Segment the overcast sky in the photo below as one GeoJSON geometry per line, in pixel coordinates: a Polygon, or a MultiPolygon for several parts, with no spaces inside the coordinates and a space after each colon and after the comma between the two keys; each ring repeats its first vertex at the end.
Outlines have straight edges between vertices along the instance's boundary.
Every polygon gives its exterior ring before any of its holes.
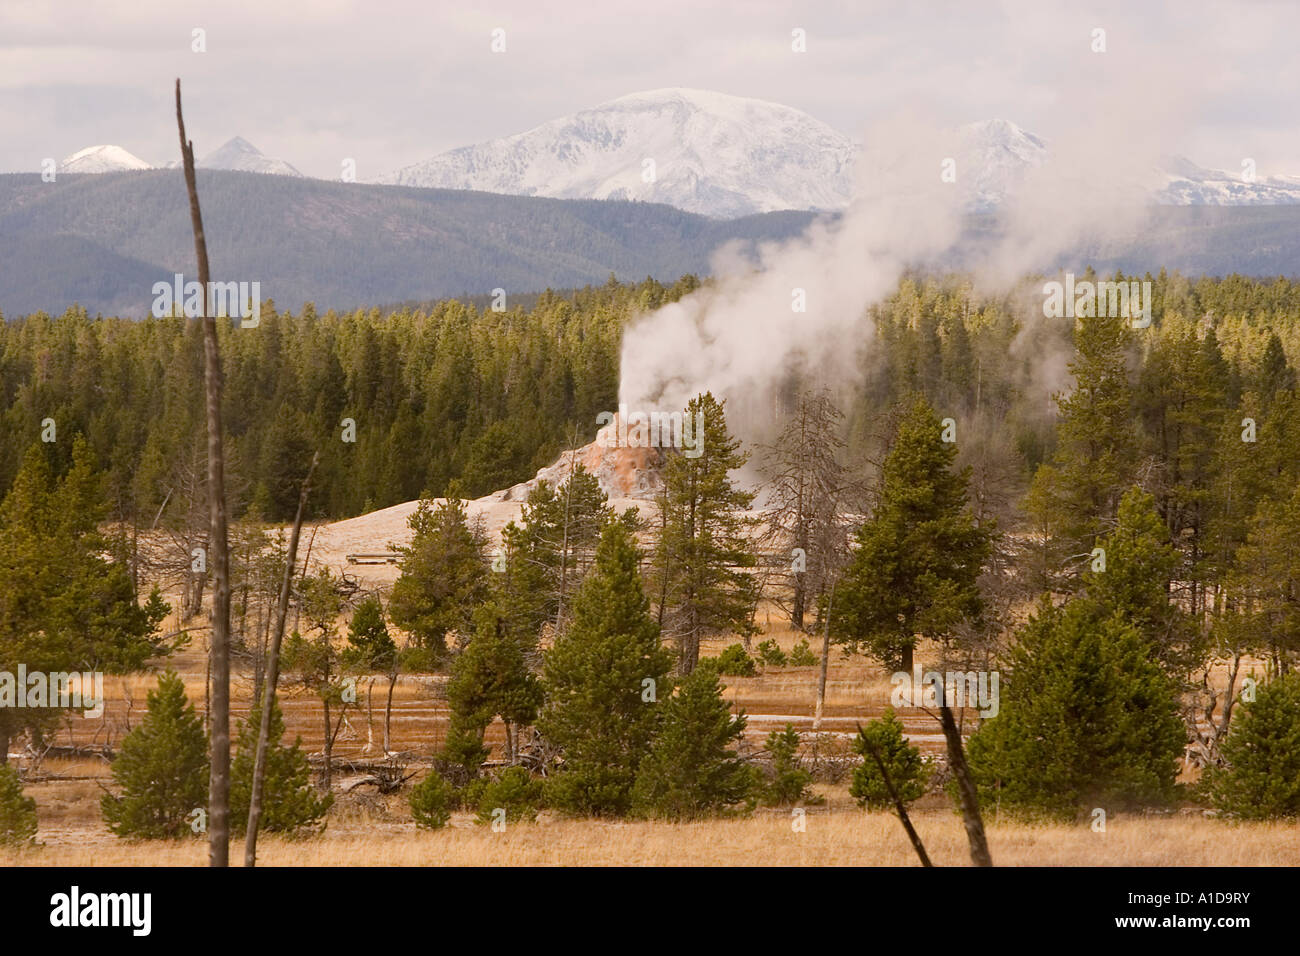
{"type": "Polygon", "coordinates": [[[1101,87],[1119,110],[1149,110],[1169,149],[1205,165],[1238,170],[1244,156],[1257,160],[1259,175],[1300,174],[1300,3],[1198,3],[905,2],[779,3],[762,0],[541,0],[453,4],[442,0],[224,0],[217,4],[176,0],[2,0],[0,25],[0,171],[37,171],[44,156],[60,159],[85,146],[112,142],[159,166],[178,157],[171,97],[174,77],[184,83],[187,125],[200,157],[237,134],[309,175],[336,178],[344,157],[354,158],[362,181],[460,145],[513,133],[630,92],[668,86],[700,87],[792,105],[861,140],[871,140],[873,123],[902,108],[951,125],[1000,116],[1050,140],[1083,121],[1071,107],[1101,87]],[[791,51],[791,30],[806,30],[807,53],[791,51]],[[206,30],[206,53],[191,52],[193,29],[206,30]],[[505,29],[506,52],[491,52],[491,31],[505,29]],[[1106,53],[1092,53],[1092,30],[1105,29],[1106,53]]]}

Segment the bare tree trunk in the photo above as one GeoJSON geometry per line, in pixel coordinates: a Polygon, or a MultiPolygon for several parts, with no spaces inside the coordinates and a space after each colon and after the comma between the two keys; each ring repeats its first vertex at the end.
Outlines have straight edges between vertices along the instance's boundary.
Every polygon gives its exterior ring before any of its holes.
{"type": "Polygon", "coordinates": [[[374,679],[372,676],[367,685],[366,695],[367,707],[367,743],[365,749],[366,754],[372,752],[373,748],[373,692],[374,679]]]}
{"type": "Polygon", "coordinates": [[[933,865],[918,834],[911,823],[905,804],[899,795],[888,773],[886,766],[873,742],[866,736],[859,723],[858,728],[859,735],[858,739],[864,742],[869,749],[872,758],[881,774],[884,783],[894,804],[896,812],[923,867],[932,867],[933,865]]]}
{"type": "Polygon", "coordinates": [[[334,724],[331,732],[329,700],[326,696],[324,703],[326,726],[325,753],[325,763],[323,783],[323,791],[327,793],[332,789],[332,753],[334,744],[346,718],[346,713],[349,706],[347,700],[341,703],[338,719],[334,724]]]}
{"type": "Polygon", "coordinates": [[[813,729],[818,730],[822,724],[826,694],[828,671],[828,663],[830,651],[829,633],[823,633],[822,655],[820,666],[813,729]]]}
{"type": "Polygon", "coordinates": [[[960,794],[963,820],[968,837],[972,861],[975,866],[993,867],[979,808],[978,796],[965,759],[962,740],[951,710],[946,703],[940,707],[941,721],[947,745],[950,766],[957,781],[960,794]]]}
{"type": "Polygon", "coordinates": [[[665,530],[667,526],[667,517],[666,502],[659,502],[660,531],[660,550],[662,551],[663,565],[660,569],[661,574],[659,599],[656,618],[658,626],[662,634],[664,623],[667,597],[669,588],[669,567],[670,557],[666,548],[662,545],[665,535],[665,530]]]}
{"type": "Polygon", "coordinates": [[[394,689],[397,678],[397,674],[395,670],[390,675],[386,706],[384,724],[383,743],[385,755],[391,751],[391,736],[390,731],[391,725],[392,705],[394,689]]]}
{"type": "Polygon", "coordinates": [[[1227,736],[1232,716],[1235,700],[1235,684],[1239,673],[1242,657],[1241,652],[1235,652],[1229,673],[1229,679],[1223,709],[1222,721],[1216,739],[1221,739],[1227,736]]]}
{"type": "Polygon", "coordinates": [[[256,844],[262,806],[264,781],[271,719],[278,681],[281,649],[304,511],[312,476],[319,459],[318,451],[313,457],[301,489],[299,502],[290,538],[276,612],[275,624],[267,657],[261,700],[261,718],[255,758],[245,845],[245,867],[256,866],[256,844]]]}
{"type": "Polygon", "coordinates": [[[332,727],[330,703],[328,693],[323,699],[324,733],[324,765],[321,790],[328,794],[332,787],[332,738],[331,731],[332,727]]]}
{"type": "Polygon", "coordinates": [[[835,585],[833,583],[829,594],[827,610],[823,624],[823,643],[813,727],[814,731],[820,728],[823,716],[826,693],[830,647],[830,639],[829,632],[835,585]]]}
{"type": "Polygon", "coordinates": [[[568,472],[565,487],[565,505],[563,531],[560,555],[561,559],[560,577],[558,587],[557,609],[555,623],[555,632],[559,635],[563,616],[567,577],[568,548],[573,468],[573,457],[574,453],[571,449],[569,457],[568,472]]]}
{"type": "Polygon", "coordinates": [[[229,819],[228,814],[230,747],[229,702],[230,585],[226,506],[224,488],[224,457],[221,407],[222,375],[216,325],[208,299],[210,276],[206,243],[196,185],[193,145],[186,139],[182,111],[180,79],[176,81],[176,113],[190,207],[200,285],[203,291],[204,368],[208,453],[209,557],[214,576],[210,657],[212,684],[211,756],[209,787],[208,825],[210,866],[228,866],[229,819]]]}
{"type": "Polygon", "coordinates": [[[205,692],[204,701],[203,720],[205,732],[209,731],[211,724],[211,676],[212,672],[211,653],[211,635],[209,632],[209,649],[208,653],[205,657],[205,692]]]}

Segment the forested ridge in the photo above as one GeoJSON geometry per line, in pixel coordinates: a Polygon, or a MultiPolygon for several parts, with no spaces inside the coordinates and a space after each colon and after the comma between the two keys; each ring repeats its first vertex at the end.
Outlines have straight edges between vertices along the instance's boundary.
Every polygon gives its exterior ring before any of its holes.
{"type": "MultiPolygon", "coordinates": [[[[667,288],[656,282],[588,288],[564,297],[544,293],[530,310],[490,311],[447,300],[429,311],[318,313],[309,305],[295,316],[264,303],[258,328],[223,327],[224,405],[236,515],[254,503],[268,519],[291,517],[301,475],[314,448],[323,450],[313,500],[317,515],[345,516],[411,499],[426,491],[440,495],[451,478],[459,478],[474,496],[517,481],[553,460],[574,428],[589,441],[599,411],[616,407],[620,327],[635,309],[649,309],[694,287],[693,278],[667,288]],[[355,421],[355,443],[343,441],[343,418],[355,421]]],[[[153,515],[187,472],[203,473],[202,343],[196,322],[182,319],[95,319],[72,309],[56,319],[40,314],[6,322],[0,328],[0,375],[4,430],[0,483],[7,489],[26,445],[38,439],[43,419],[57,422],[56,454],[83,433],[109,478],[116,516],[153,515]]]]}
{"type": "MultiPolygon", "coordinates": [[[[801,233],[816,214],[790,210],[719,221],[656,203],[553,199],[458,190],[383,186],[199,169],[215,279],[261,282],[262,296],[296,307],[309,300],[324,308],[353,309],[400,301],[481,294],[500,286],[513,294],[602,282],[611,272],[628,282],[650,274],[664,281],[709,270],[712,253],[724,244],[785,240],[801,233]]],[[[62,174],[50,184],[33,174],[0,174],[0,309],[8,314],[81,305],[93,312],[141,317],[149,310],[151,284],[188,270],[189,223],[179,169],[88,175],[62,174]]]]}
{"type": "MultiPolygon", "coordinates": [[[[527,479],[571,442],[591,440],[599,413],[617,408],[621,331],[628,319],[690,292],[700,281],[688,276],[674,284],[613,282],[561,295],[549,292],[499,313],[451,299],[426,307],[317,313],[311,304],[295,314],[264,303],[260,327],[221,329],[235,515],[253,508],[270,520],[291,518],[299,479],[312,450],[323,450],[313,498],[314,515],[339,518],[444,491],[452,478],[472,497],[527,479]],[[355,421],[355,443],[342,441],[344,418],[355,421]]],[[[39,313],[0,323],[0,494],[8,490],[27,445],[40,439],[43,421],[54,420],[59,440],[47,451],[66,468],[73,435],[84,435],[111,488],[113,516],[123,520],[151,518],[190,473],[203,473],[202,343],[196,322],[179,319],[92,318],[80,309],[54,317],[39,313]]],[[[849,456],[861,465],[881,447],[878,420],[891,404],[914,390],[926,394],[941,414],[962,420],[962,454],[993,450],[1005,505],[1055,444],[1051,393],[1067,389],[1073,323],[1026,315],[1040,300],[1032,283],[1013,295],[976,295],[966,277],[906,278],[893,298],[873,309],[874,327],[863,324],[861,381],[839,400],[848,413],[849,456]]],[[[1277,363],[1300,348],[1300,284],[1285,280],[1191,279],[1164,273],[1153,278],[1153,328],[1125,340],[1134,401],[1140,405],[1135,434],[1150,452],[1171,441],[1169,415],[1179,416],[1199,370],[1179,366],[1178,343],[1212,332],[1227,406],[1205,411],[1226,426],[1267,362],[1277,363]]]]}

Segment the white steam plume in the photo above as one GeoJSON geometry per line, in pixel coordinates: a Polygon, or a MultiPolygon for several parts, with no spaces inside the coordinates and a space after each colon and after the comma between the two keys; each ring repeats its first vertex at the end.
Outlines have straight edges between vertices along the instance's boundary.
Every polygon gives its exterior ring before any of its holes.
{"type": "MultiPolygon", "coordinates": [[[[734,429],[751,439],[771,425],[770,400],[790,372],[801,369],[808,384],[840,385],[862,377],[862,353],[874,340],[867,310],[893,292],[909,266],[973,270],[979,292],[1009,291],[1029,272],[1055,267],[1065,253],[1136,235],[1150,211],[1147,198],[1154,172],[1186,131],[1190,109],[1211,73],[1190,46],[1153,45],[1158,55],[1127,40],[1126,52],[1104,54],[1058,95],[1070,116],[1048,141],[1050,159],[1030,172],[1002,211],[996,232],[974,248],[962,245],[963,212],[969,198],[959,135],[909,117],[873,126],[857,168],[856,200],[840,218],[819,220],[794,241],[764,245],[750,258],[733,246],[715,257],[712,284],[631,324],[623,339],[620,401],[635,410],[677,409],[702,390],[728,400],[734,429]],[[942,181],[943,161],[956,158],[956,183],[942,181]],[[807,297],[804,313],[791,308],[799,289],[807,297]]],[[[1026,322],[1042,321],[1041,300],[1022,295],[1026,322]]],[[[1067,260],[1064,267],[1081,273],[1089,262],[1067,260]]],[[[1059,357],[1043,356],[1045,364],[1060,365],[1059,357]]]]}

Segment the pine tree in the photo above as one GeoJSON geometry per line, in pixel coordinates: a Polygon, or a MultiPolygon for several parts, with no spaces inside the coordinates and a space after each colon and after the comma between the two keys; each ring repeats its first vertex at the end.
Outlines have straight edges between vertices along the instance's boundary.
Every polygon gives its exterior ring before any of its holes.
{"type": "Polygon", "coordinates": [[[452,488],[449,498],[436,505],[423,499],[408,522],[414,533],[412,543],[403,550],[400,576],[394,585],[389,605],[390,615],[394,623],[406,630],[423,646],[442,656],[447,650],[446,638],[450,632],[466,637],[471,633],[474,609],[488,597],[490,573],[485,552],[486,542],[483,532],[469,524],[465,503],[452,488]]]}
{"type": "Polygon", "coordinates": [[[509,486],[525,477],[526,462],[520,438],[522,429],[517,428],[503,420],[492,421],[468,446],[461,475],[467,492],[474,496],[486,494],[494,490],[509,486]]]}
{"type": "Polygon", "coordinates": [[[1254,649],[1267,654],[1279,672],[1286,672],[1300,648],[1300,486],[1281,501],[1260,500],[1246,542],[1236,553],[1236,566],[1229,578],[1229,593],[1235,598],[1234,611],[1242,617],[1254,649]]]}
{"type": "Polygon", "coordinates": [[[765,789],[765,802],[771,805],[791,805],[799,803],[808,798],[808,787],[812,780],[812,774],[800,766],[798,756],[800,736],[791,723],[787,723],[783,729],[771,731],[766,740],[766,746],[772,757],[772,777],[765,789]]]}
{"type": "Polygon", "coordinates": [[[1133,625],[1082,596],[1056,608],[1045,598],[1020,632],[1011,659],[1010,675],[1003,678],[999,714],[981,725],[968,743],[969,763],[984,800],[1015,811],[1064,817],[1095,807],[1121,809],[1164,803],[1172,797],[1177,767],[1186,739],[1174,686],[1150,652],[1150,646],[1133,625]]]}
{"type": "Polygon", "coordinates": [[[657,695],[665,690],[672,657],[661,645],[638,574],[639,556],[631,533],[622,521],[605,525],[592,570],[575,596],[572,623],[546,655],[544,669],[545,705],[536,725],[545,738],[563,750],[563,761],[557,773],[548,779],[547,803],[562,809],[597,816],[615,816],[627,813],[637,772],[649,751],[658,716],[657,695]]]}
{"type": "MultiPolygon", "coordinates": [[[[69,466],[61,478],[56,476],[50,460],[52,445],[35,444],[28,449],[18,474],[0,507],[0,669],[14,674],[19,664],[45,672],[100,670],[116,674],[140,670],[148,660],[169,650],[155,635],[168,607],[159,599],[141,607],[127,563],[107,556],[124,552],[123,543],[102,535],[97,526],[105,511],[102,476],[93,470],[91,449],[82,437],[73,440],[69,466]]],[[[11,735],[28,729],[39,736],[57,717],[57,711],[2,708],[0,712],[0,764],[6,762],[11,735]]]]}
{"type": "MultiPolygon", "coordinates": [[[[267,746],[262,810],[259,826],[260,831],[289,833],[315,825],[325,814],[333,802],[333,794],[317,794],[310,781],[311,771],[307,756],[301,750],[301,737],[290,748],[281,744],[285,728],[279,702],[274,700],[267,746]]],[[[242,721],[236,742],[237,752],[232,762],[230,798],[232,829],[241,833],[247,823],[251,796],[253,771],[262,710],[260,699],[255,700],[246,721],[242,721]]]]}
{"type": "Polygon", "coordinates": [[[527,769],[517,766],[504,769],[498,778],[484,786],[475,807],[477,821],[485,824],[495,822],[498,811],[504,811],[505,820],[510,823],[534,820],[542,803],[543,795],[542,780],[534,779],[527,769]]]}
{"type": "Polygon", "coordinates": [[[454,787],[435,770],[429,773],[420,784],[413,788],[409,798],[413,818],[417,826],[428,829],[439,829],[446,826],[457,803],[457,795],[454,787]]]}
{"type": "Polygon", "coordinates": [[[268,518],[279,521],[292,520],[295,513],[302,482],[316,446],[310,436],[319,432],[310,425],[308,416],[291,400],[287,399],[276,405],[274,416],[265,432],[258,468],[269,500],[268,518]]]}
{"type": "Polygon", "coordinates": [[[446,760],[461,768],[467,778],[474,777],[488,752],[483,744],[485,730],[494,718],[500,717],[506,725],[507,759],[514,760],[514,742],[518,727],[530,724],[536,719],[542,696],[540,683],[527,667],[522,641],[507,628],[505,620],[497,605],[490,603],[479,609],[475,636],[454,661],[447,692],[451,718],[445,749],[446,760]]]}
{"type": "Polygon", "coordinates": [[[1260,394],[1266,399],[1271,399],[1279,390],[1293,390],[1296,386],[1296,375],[1294,370],[1290,367],[1277,332],[1273,331],[1269,336],[1260,364],[1257,381],[1260,394]]]}
{"type": "Polygon", "coordinates": [[[1245,819],[1279,819],[1300,817],[1300,673],[1293,672],[1276,678],[1258,689],[1256,701],[1242,705],[1242,713],[1221,746],[1225,766],[1208,768],[1203,785],[1218,808],[1245,819]]]}
{"type": "Polygon", "coordinates": [[[735,633],[745,635],[758,632],[752,620],[757,597],[757,582],[746,570],[757,563],[746,532],[754,521],[745,515],[755,496],[734,486],[731,472],[744,466],[749,457],[726,429],[725,404],[706,392],[689,401],[683,420],[693,423],[703,420],[703,432],[694,436],[699,453],[695,458],[684,454],[669,454],[663,470],[664,488],[657,501],[662,520],[655,554],[660,626],[680,643],[680,670],[689,674],[698,661],[701,638],[713,634],[735,633]]]}
{"type": "Polygon", "coordinates": [[[1069,588],[1074,584],[1078,557],[1090,553],[1109,519],[1115,514],[1121,494],[1132,484],[1137,462],[1133,392],[1128,377],[1129,350],[1132,338],[1127,319],[1118,316],[1081,318],[1075,328],[1075,357],[1069,366],[1075,385],[1073,392],[1058,398],[1057,447],[1051,463],[1039,466],[1026,506],[1049,536],[1047,565],[1050,586],[1069,588]]]}
{"type": "Polygon", "coordinates": [[[0,766],[0,847],[20,847],[34,843],[38,825],[35,800],[23,794],[22,782],[16,769],[6,766],[0,766]]]}
{"type": "MultiPolygon", "coordinates": [[[[357,605],[348,629],[348,648],[344,653],[344,664],[368,673],[378,672],[386,674],[389,678],[383,725],[383,749],[385,753],[391,751],[391,718],[393,694],[399,671],[400,657],[397,646],[388,629],[381,600],[377,595],[370,595],[357,605]]],[[[368,692],[368,715],[370,702],[368,692]]]]}
{"type": "Polygon", "coordinates": [[[559,551],[557,544],[562,535],[555,525],[556,501],[555,489],[543,478],[529,491],[519,522],[511,521],[502,529],[502,555],[505,560],[504,571],[494,576],[495,591],[513,629],[537,636],[546,623],[554,620],[558,607],[559,551]]]}
{"type": "Polygon", "coordinates": [[[397,648],[387,628],[381,601],[376,595],[370,595],[358,604],[350,622],[347,637],[349,662],[363,669],[386,672],[395,664],[397,648]]]}
{"type": "Polygon", "coordinates": [[[501,602],[512,630],[521,635],[532,634],[534,639],[547,622],[560,626],[560,618],[567,615],[569,596],[575,591],[589,567],[604,523],[613,517],[597,479],[578,461],[567,478],[556,489],[543,479],[530,491],[519,523],[511,521],[502,532],[506,569],[498,578],[501,602]]]}
{"type": "Polygon", "coordinates": [[[887,708],[883,716],[860,728],[853,744],[854,751],[863,757],[862,763],[854,769],[850,793],[861,806],[874,810],[895,808],[894,800],[876,759],[883,763],[890,784],[904,804],[911,803],[924,794],[929,773],[918,748],[908,742],[903,733],[903,726],[891,708],[887,708]]]}
{"type": "Polygon", "coordinates": [[[201,722],[187,698],[181,677],[170,671],[159,677],[157,688],[147,694],[147,709],[141,724],[125,737],[110,770],[120,795],[105,794],[101,802],[102,814],[111,831],[120,837],[177,838],[192,833],[195,810],[206,812],[208,793],[208,765],[207,738],[201,722]]]}
{"type": "Polygon", "coordinates": [[[1151,486],[1157,497],[1157,509],[1180,553],[1176,579],[1186,584],[1189,612],[1199,614],[1207,603],[1208,535],[1215,504],[1213,492],[1216,464],[1216,444],[1232,410],[1228,402],[1232,382],[1212,328],[1198,341],[1193,324],[1167,314],[1139,376],[1135,406],[1145,425],[1157,461],[1151,486]]]}
{"type": "Polygon", "coordinates": [[[1146,640],[1153,658],[1161,663],[1175,681],[1182,681],[1201,658],[1203,651],[1194,627],[1170,598],[1174,575],[1179,565],[1179,555],[1170,542],[1168,529],[1156,511],[1154,497],[1135,485],[1120,499],[1115,528],[1098,542],[1103,551],[1104,564],[1091,565],[1082,577],[1084,592],[1097,603],[1103,614],[1116,614],[1132,625],[1146,640]]]}
{"type": "Polygon", "coordinates": [[[341,728],[343,715],[350,703],[345,697],[341,673],[342,657],[335,641],[336,621],[343,607],[337,581],[327,567],[316,574],[306,578],[302,584],[302,612],[307,624],[307,635],[295,631],[285,643],[282,654],[282,666],[285,673],[293,675],[301,686],[315,694],[321,702],[323,726],[324,752],[321,787],[327,793],[332,785],[332,755],[335,738],[341,728]],[[339,708],[339,721],[333,721],[332,710],[339,708]]]}
{"type": "Polygon", "coordinates": [[[699,666],[683,679],[676,695],[664,702],[661,722],[649,754],[640,766],[632,794],[633,809],[640,814],[677,820],[693,819],[732,812],[751,812],[759,785],[752,767],[736,756],[733,746],[741,739],[747,722],[743,713],[732,716],[729,703],[723,698],[716,666],[699,666]]]}
{"type": "Polygon", "coordinates": [[[955,444],[943,441],[941,425],[927,401],[918,397],[899,424],[896,439],[882,466],[876,509],[856,533],[857,548],[836,591],[831,616],[831,632],[836,641],[852,650],[867,649],[890,669],[911,671],[917,637],[947,638],[961,623],[978,619],[983,609],[977,581],[991,548],[991,530],[976,525],[966,504],[967,471],[953,472],[955,444]]]}

